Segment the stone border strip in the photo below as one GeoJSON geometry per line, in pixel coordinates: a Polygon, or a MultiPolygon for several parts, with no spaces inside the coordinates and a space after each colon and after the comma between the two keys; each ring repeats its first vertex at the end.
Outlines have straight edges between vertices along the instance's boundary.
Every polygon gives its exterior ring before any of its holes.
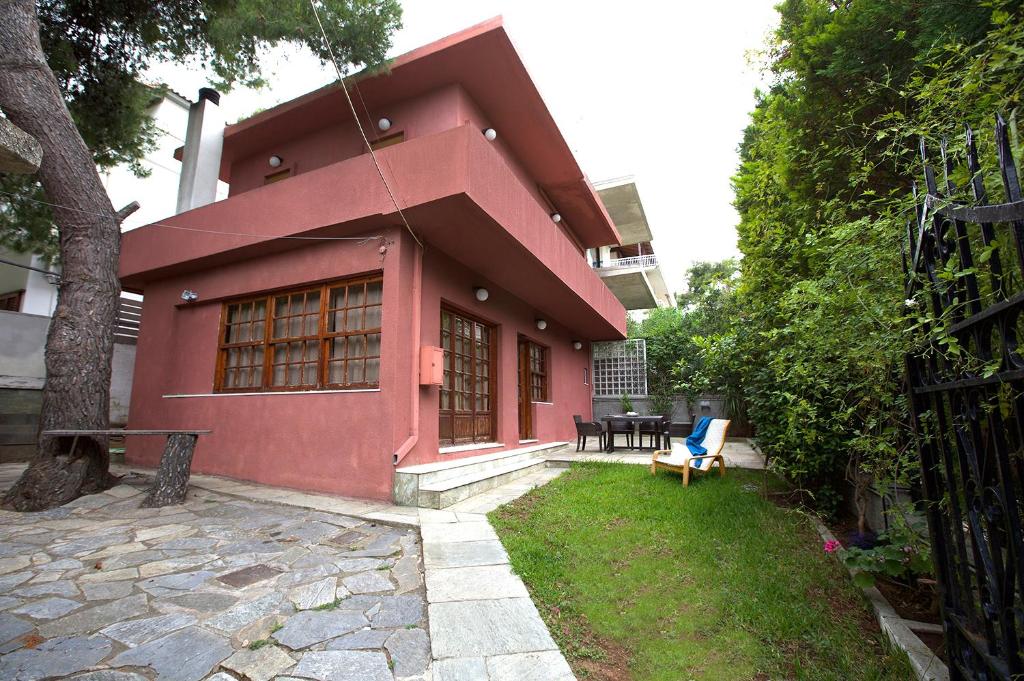
{"type": "MultiPolygon", "coordinates": [[[[892,643],[907,654],[918,681],[950,681],[948,666],[931,651],[912,630],[912,626],[925,624],[903,619],[877,588],[872,586],[860,589],[872,607],[880,627],[892,643]]],[[[836,541],[835,535],[815,516],[810,516],[823,542],[836,541]]],[[[855,573],[852,569],[846,568],[852,577],[855,573]]]]}

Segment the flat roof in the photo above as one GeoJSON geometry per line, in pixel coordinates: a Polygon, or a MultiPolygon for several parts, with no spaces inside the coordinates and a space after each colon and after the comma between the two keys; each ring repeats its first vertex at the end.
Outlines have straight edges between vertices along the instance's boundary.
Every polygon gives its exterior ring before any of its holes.
{"type": "Polygon", "coordinates": [[[634,177],[622,177],[595,183],[595,189],[613,221],[621,237],[621,243],[625,245],[648,242],[653,239],[634,177]]]}

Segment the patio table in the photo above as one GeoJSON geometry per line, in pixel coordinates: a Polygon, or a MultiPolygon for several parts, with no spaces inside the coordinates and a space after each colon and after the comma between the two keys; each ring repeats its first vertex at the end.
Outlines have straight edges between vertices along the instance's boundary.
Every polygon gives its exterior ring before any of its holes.
{"type": "MultiPolygon", "coordinates": [[[[614,452],[614,443],[610,431],[610,420],[621,420],[628,421],[634,424],[649,422],[659,422],[663,420],[663,416],[654,416],[648,415],[644,416],[610,415],[600,417],[600,420],[605,422],[605,429],[609,432],[606,438],[607,444],[606,452],[614,452]]],[[[662,433],[656,433],[656,449],[660,449],[661,437],[662,433]]],[[[644,449],[640,446],[639,449],[644,449]]]]}

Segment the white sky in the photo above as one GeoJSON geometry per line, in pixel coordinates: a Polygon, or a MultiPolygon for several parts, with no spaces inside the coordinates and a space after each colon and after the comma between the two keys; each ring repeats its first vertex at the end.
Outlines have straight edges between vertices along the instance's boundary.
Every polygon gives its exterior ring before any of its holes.
{"type": "MultiPolygon", "coordinates": [[[[393,36],[395,56],[499,14],[525,64],[585,173],[593,182],[628,175],[635,176],[655,241],[654,246],[670,290],[682,290],[685,270],[694,261],[720,259],[736,254],[736,219],[729,179],[738,165],[737,148],[754,102],[753,89],[764,82],[754,55],[776,23],[775,0],[719,0],[711,2],[634,0],[630,2],[507,0],[402,0],[404,28],[393,36]]],[[[334,73],[304,51],[280,49],[267,54],[261,63],[270,86],[263,90],[234,90],[221,99],[229,123],[332,82],[334,73]]],[[[202,68],[163,67],[156,67],[151,75],[191,99],[207,80],[202,68]]]]}

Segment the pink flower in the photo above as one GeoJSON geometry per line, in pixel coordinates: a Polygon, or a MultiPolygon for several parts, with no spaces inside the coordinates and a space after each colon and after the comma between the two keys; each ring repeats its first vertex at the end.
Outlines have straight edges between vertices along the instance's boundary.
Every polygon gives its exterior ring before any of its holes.
{"type": "Polygon", "coordinates": [[[833,553],[841,548],[841,545],[839,541],[833,539],[825,542],[823,546],[825,553],[829,554],[833,553]]]}

